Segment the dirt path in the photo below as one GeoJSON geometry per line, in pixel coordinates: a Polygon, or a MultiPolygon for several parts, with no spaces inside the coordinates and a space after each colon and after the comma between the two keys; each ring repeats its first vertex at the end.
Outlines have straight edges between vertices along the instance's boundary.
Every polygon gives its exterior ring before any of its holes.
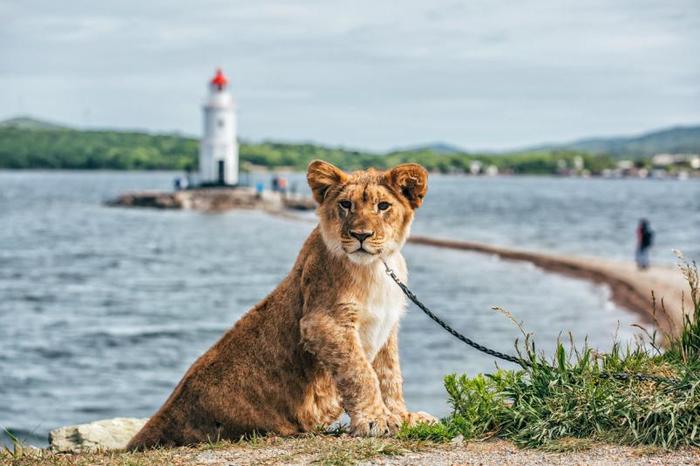
{"type": "Polygon", "coordinates": [[[275,448],[254,450],[246,449],[211,451],[191,456],[185,461],[195,464],[224,465],[252,464],[269,465],[278,464],[301,465],[308,464],[331,465],[428,465],[432,466],[483,465],[503,466],[508,465],[617,465],[681,465],[700,464],[700,453],[690,449],[668,452],[662,450],[602,445],[596,445],[583,451],[563,452],[558,453],[519,449],[509,442],[502,440],[441,445],[418,445],[403,447],[395,442],[378,440],[335,439],[319,448],[306,442],[285,442],[275,448]]]}
{"type": "Polygon", "coordinates": [[[666,313],[665,317],[661,312],[657,312],[657,319],[662,330],[674,332],[680,328],[684,308],[687,313],[693,307],[688,295],[688,285],[680,271],[673,267],[654,266],[644,271],[639,271],[634,263],[617,261],[599,258],[568,256],[516,249],[472,242],[439,239],[420,236],[411,236],[409,243],[435,247],[464,250],[496,255],[506,260],[525,261],[549,271],[608,285],[612,291],[612,298],[618,305],[642,314],[647,321],[653,321],[653,309],[652,290],[657,303],[657,311],[661,308],[660,304],[663,300],[666,313]]]}
{"type": "Polygon", "coordinates": [[[230,443],[220,443],[191,448],[162,449],[136,453],[116,452],[65,454],[52,453],[45,450],[28,450],[12,457],[6,452],[0,452],[0,465],[22,466],[39,464],[60,466],[91,465],[280,465],[350,465],[354,464],[371,465],[526,465],[683,465],[700,464],[700,449],[684,449],[672,451],[646,447],[625,447],[591,443],[582,439],[559,444],[555,452],[519,449],[508,441],[492,440],[481,442],[457,442],[442,444],[392,439],[379,439],[321,436],[283,439],[276,437],[230,443]]]}

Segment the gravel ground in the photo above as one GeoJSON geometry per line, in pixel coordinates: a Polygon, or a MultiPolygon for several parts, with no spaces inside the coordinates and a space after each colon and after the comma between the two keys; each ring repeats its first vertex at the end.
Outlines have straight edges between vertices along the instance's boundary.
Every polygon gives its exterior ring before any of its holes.
{"type": "Polygon", "coordinates": [[[681,450],[672,452],[606,445],[596,445],[585,451],[557,453],[549,453],[536,450],[522,450],[505,441],[490,441],[482,443],[469,443],[446,449],[407,454],[400,457],[388,458],[377,458],[362,464],[409,465],[419,464],[426,465],[574,465],[700,465],[700,450],[681,450]]]}
{"type": "Polygon", "coordinates": [[[519,449],[509,442],[500,440],[479,442],[440,444],[389,439],[362,439],[316,435],[303,438],[287,439],[267,438],[234,443],[223,443],[191,448],[166,449],[137,453],[112,452],[106,453],[58,454],[42,450],[29,449],[12,457],[8,452],[0,453],[0,465],[18,465],[124,465],[301,465],[310,464],[333,465],[357,464],[366,465],[547,465],[615,465],[630,464],[653,465],[700,465],[700,449],[685,449],[673,451],[666,451],[656,448],[614,446],[577,440],[559,444],[556,449],[570,451],[554,452],[519,449]]]}
{"type": "Polygon", "coordinates": [[[331,452],[314,452],[315,448],[309,449],[304,448],[298,449],[299,445],[284,444],[268,449],[239,451],[233,450],[212,451],[199,453],[190,458],[196,464],[220,465],[241,464],[350,464],[373,465],[530,465],[625,465],[631,464],[652,465],[700,465],[700,450],[683,450],[671,452],[660,450],[602,445],[596,445],[584,451],[556,453],[519,449],[509,442],[499,441],[478,442],[443,445],[416,445],[417,451],[411,451],[410,446],[404,451],[396,451],[392,448],[387,448],[383,453],[381,447],[365,449],[366,444],[355,449],[346,449],[344,445],[331,452]],[[371,454],[373,449],[377,455],[363,460],[363,454],[371,454]]]}

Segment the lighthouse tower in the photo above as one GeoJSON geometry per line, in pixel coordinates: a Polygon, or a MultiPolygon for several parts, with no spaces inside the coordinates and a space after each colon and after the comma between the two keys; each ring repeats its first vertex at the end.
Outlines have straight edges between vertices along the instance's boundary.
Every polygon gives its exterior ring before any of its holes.
{"type": "Polygon", "coordinates": [[[238,183],[238,146],[236,136],[236,121],[233,99],[227,88],[228,80],[219,68],[209,85],[210,92],[203,107],[204,120],[203,129],[203,136],[200,142],[199,167],[199,175],[200,183],[204,185],[234,185],[238,183]]]}

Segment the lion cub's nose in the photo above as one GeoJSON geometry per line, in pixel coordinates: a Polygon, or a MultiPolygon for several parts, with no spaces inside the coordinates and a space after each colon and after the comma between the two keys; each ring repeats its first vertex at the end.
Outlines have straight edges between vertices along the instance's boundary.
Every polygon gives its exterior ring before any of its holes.
{"type": "Polygon", "coordinates": [[[350,231],[350,235],[357,239],[357,240],[361,243],[366,239],[372,236],[373,236],[373,232],[357,231],[350,231]]]}

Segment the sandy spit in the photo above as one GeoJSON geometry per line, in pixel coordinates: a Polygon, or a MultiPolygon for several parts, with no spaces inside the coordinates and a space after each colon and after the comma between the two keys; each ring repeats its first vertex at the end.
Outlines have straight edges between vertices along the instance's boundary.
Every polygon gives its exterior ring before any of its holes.
{"type": "Polygon", "coordinates": [[[674,267],[653,266],[647,270],[639,271],[633,263],[592,257],[570,256],[511,248],[474,242],[439,239],[421,236],[412,236],[408,241],[413,244],[490,254],[508,260],[529,262],[545,270],[610,286],[613,301],[623,307],[640,314],[646,322],[657,321],[662,330],[675,335],[681,327],[684,312],[690,312],[692,305],[688,293],[688,285],[679,269],[674,267]],[[654,315],[654,299],[656,303],[656,315],[654,315]],[[666,312],[662,312],[661,302],[666,312]]]}

